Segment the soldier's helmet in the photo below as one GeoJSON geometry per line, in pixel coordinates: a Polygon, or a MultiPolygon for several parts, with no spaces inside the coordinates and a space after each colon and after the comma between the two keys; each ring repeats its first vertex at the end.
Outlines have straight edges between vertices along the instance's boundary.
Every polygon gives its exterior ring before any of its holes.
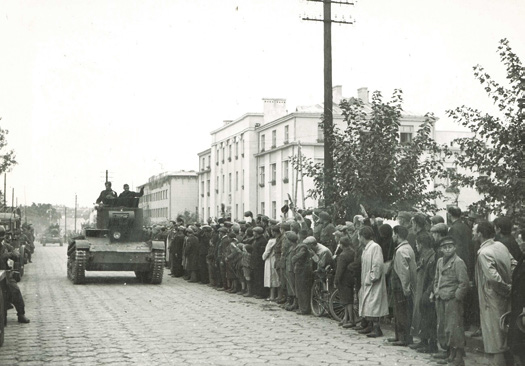
{"type": "Polygon", "coordinates": [[[4,227],[5,226],[0,225],[0,239],[4,238],[6,233],[6,231],[4,227]]]}

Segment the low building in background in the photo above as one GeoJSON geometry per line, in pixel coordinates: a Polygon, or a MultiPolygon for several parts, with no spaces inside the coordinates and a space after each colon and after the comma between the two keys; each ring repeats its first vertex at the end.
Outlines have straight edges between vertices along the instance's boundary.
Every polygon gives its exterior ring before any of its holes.
{"type": "MultiPolygon", "coordinates": [[[[180,171],[176,172],[167,172],[156,175],[149,178],[147,183],[138,186],[139,189],[144,187],[144,195],[140,198],[139,207],[143,209],[144,215],[144,220],[146,224],[153,224],[164,223],[170,220],[175,220],[179,215],[197,218],[199,201],[198,196],[199,191],[197,175],[196,171],[180,171]]],[[[197,219],[202,220],[201,216],[197,219]]]]}

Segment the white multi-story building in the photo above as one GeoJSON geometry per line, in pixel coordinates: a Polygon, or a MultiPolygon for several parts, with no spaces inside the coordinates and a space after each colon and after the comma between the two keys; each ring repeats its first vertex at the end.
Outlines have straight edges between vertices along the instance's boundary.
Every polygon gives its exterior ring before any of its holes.
{"type": "Polygon", "coordinates": [[[193,171],[180,171],[178,172],[168,172],[153,176],[149,178],[147,183],[137,187],[140,188],[144,187],[144,195],[140,198],[139,207],[143,209],[144,213],[144,219],[152,224],[161,223],[174,219],[186,211],[198,214],[198,206],[199,202],[198,195],[199,191],[197,173],[193,171]]]}
{"type": "MultiPolygon", "coordinates": [[[[300,157],[312,159],[316,163],[324,160],[323,129],[319,126],[323,111],[323,104],[305,107],[299,107],[292,113],[287,112],[285,99],[263,99],[263,113],[248,113],[233,121],[224,121],[223,126],[211,132],[212,138],[211,148],[199,153],[200,167],[198,174],[199,186],[199,213],[201,218],[229,216],[233,219],[241,219],[245,211],[249,210],[255,214],[263,214],[273,218],[279,217],[281,207],[288,202],[290,196],[299,207],[317,207],[316,200],[306,197],[308,190],[313,188],[313,180],[300,174],[292,165],[291,159],[300,157]]],[[[419,127],[425,120],[425,116],[413,115],[405,112],[401,120],[400,137],[402,141],[410,141],[419,127]]],[[[335,86],[333,90],[333,104],[334,125],[343,127],[343,119],[339,105],[342,99],[342,86],[335,86]]],[[[369,93],[367,88],[359,88],[357,97],[365,103],[365,109],[369,104],[369,93]]]]}

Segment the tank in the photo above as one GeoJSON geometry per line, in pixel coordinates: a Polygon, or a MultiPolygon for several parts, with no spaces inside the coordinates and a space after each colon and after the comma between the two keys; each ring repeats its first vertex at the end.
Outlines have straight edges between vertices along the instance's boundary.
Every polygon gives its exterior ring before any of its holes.
{"type": "Polygon", "coordinates": [[[63,246],[63,242],[62,238],[58,224],[54,224],[56,225],[51,225],[46,231],[46,233],[42,236],[42,240],[41,242],[43,246],[46,246],[46,244],[51,244],[55,243],[61,245],[59,246],[63,246]]]}
{"type": "Polygon", "coordinates": [[[86,228],[83,235],[72,240],[68,247],[67,276],[75,285],[85,282],[85,271],[134,271],[137,278],[144,283],[158,284],[162,283],[165,257],[165,249],[164,242],[148,240],[143,229],[143,210],[138,207],[138,198],[117,198],[104,201],[103,205],[97,207],[97,229],[86,228]]]}

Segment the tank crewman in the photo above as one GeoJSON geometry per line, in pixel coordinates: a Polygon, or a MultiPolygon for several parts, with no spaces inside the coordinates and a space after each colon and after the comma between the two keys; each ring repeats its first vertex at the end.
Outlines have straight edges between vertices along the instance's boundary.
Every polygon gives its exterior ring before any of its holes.
{"type": "Polygon", "coordinates": [[[124,191],[117,197],[122,198],[138,198],[143,196],[144,194],[144,187],[145,186],[141,187],[140,192],[136,192],[132,191],[129,190],[129,186],[128,184],[124,184],[123,187],[124,191]]]}
{"type": "MultiPolygon", "coordinates": [[[[17,310],[18,320],[19,323],[29,323],[30,321],[25,315],[25,306],[21,292],[14,278],[13,277],[12,272],[8,272],[7,281],[7,285],[9,302],[12,303],[16,310],[17,310]]],[[[0,270],[9,270],[8,261],[9,259],[18,260],[18,255],[14,252],[12,247],[6,242],[4,241],[5,233],[5,228],[2,226],[0,226],[0,270]]]]}
{"type": "Polygon", "coordinates": [[[97,204],[102,202],[106,199],[117,198],[117,194],[116,192],[112,190],[111,185],[112,185],[111,182],[107,181],[105,184],[106,189],[102,191],[96,201],[97,204]]]}

